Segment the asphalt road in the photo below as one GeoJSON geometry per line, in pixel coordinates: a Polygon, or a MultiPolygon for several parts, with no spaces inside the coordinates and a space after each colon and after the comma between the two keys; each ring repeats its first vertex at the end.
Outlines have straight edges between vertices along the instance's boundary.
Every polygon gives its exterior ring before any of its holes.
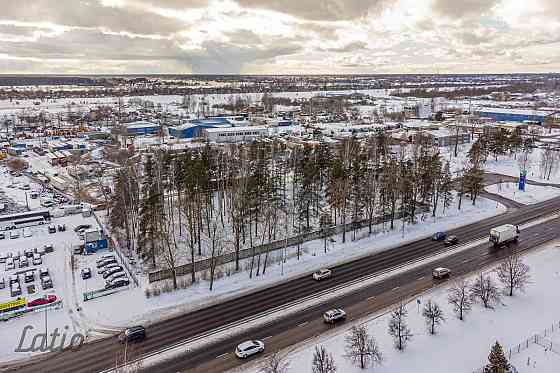
{"type": "MultiPolygon", "coordinates": [[[[129,359],[259,313],[346,282],[438,252],[443,244],[424,239],[337,266],[333,270],[334,277],[329,281],[314,282],[308,275],[216,305],[156,323],[147,328],[148,339],[128,349],[127,354],[129,359]]],[[[240,363],[230,354],[238,342],[249,337],[265,339],[269,350],[284,347],[319,333],[326,328],[318,321],[325,308],[332,308],[333,304],[325,304],[283,320],[276,320],[271,324],[208,347],[201,351],[193,351],[179,359],[170,361],[148,371],[153,372],[177,372],[192,368],[202,372],[219,372],[240,363]]],[[[434,263],[376,284],[357,293],[346,295],[337,301],[335,305],[347,308],[351,317],[358,317],[385,307],[405,297],[433,286],[430,274],[433,267],[441,263],[453,269],[455,274],[465,273],[500,259],[506,251],[490,252],[488,244],[452,256],[439,263],[434,263]]],[[[9,367],[6,371],[22,373],[32,372],[75,373],[97,372],[113,366],[117,355],[122,354],[122,346],[117,343],[116,338],[107,338],[84,345],[80,350],[50,354],[23,365],[9,367]]],[[[543,203],[532,205],[453,230],[448,233],[457,235],[462,243],[487,236],[491,227],[507,223],[521,224],[552,212],[560,211],[560,197],[543,203]]],[[[560,224],[555,220],[523,231],[518,249],[528,249],[555,238],[560,224]]]]}

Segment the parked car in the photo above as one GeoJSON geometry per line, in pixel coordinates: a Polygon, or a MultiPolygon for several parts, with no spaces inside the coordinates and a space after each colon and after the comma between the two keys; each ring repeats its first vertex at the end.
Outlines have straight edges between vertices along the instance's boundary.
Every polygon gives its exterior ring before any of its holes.
{"type": "Polygon", "coordinates": [[[5,233],[4,232],[0,232],[0,239],[5,239],[5,233]]]}
{"type": "Polygon", "coordinates": [[[459,242],[458,237],[454,235],[449,235],[445,241],[444,240],[444,245],[447,246],[451,246],[456,244],[459,242]]]}
{"type": "Polygon", "coordinates": [[[6,285],[5,282],[4,278],[2,277],[0,277],[0,289],[4,289],[6,285]]]}
{"type": "Polygon", "coordinates": [[[432,240],[435,241],[441,241],[445,240],[447,236],[446,233],[442,232],[437,232],[432,236],[432,240]]]}
{"type": "Polygon", "coordinates": [[[32,231],[30,227],[26,227],[24,228],[23,229],[23,237],[31,237],[33,235],[32,231]]]}
{"type": "Polygon", "coordinates": [[[108,270],[103,273],[103,278],[106,279],[110,276],[118,272],[123,270],[122,266],[117,266],[108,270]]]}
{"type": "Polygon", "coordinates": [[[19,283],[19,282],[15,283],[12,283],[10,286],[10,293],[11,297],[16,297],[21,295],[21,287],[19,283]]]}
{"type": "Polygon", "coordinates": [[[6,253],[1,253],[0,256],[0,263],[5,263],[8,257],[8,254],[6,253]]]}
{"type": "Polygon", "coordinates": [[[346,315],[345,311],[339,308],[335,309],[334,309],[326,311],[323,315],[324,322],[333,324],[337,322],[337,321],[341,321],[346,319],[346,315]]]}
{"type": "Polygon", "coordinates": [[[41,280],[41,285],[43,290],[50,289],[48,288],[53,288],[53,284],[51,279],[50,276],[46,276],[48,277],[43,277],[41,280]]]}
{"type": "Polygon", "coordinates": [[[110,259],[107,259],[99,263],[97,263],[97,268],[101,268],[111,264],[117,264],[117,260],[114,258],[110,259]]]}
{"type": "Polygon", "coordinates": [[[320,269],[320,270],[314,273],[313,274],[313,279],[317,281],[318,281],[332,277],[332,271],[328,269],[320,269]]]}
{"type": "Polygon", "coordinates": [[[51,200],[45,200],[41,202],[41,205],[46,208],[51,207],[55,205],[55,202],[51,200]]]}
{"type": "Polygon", "coordinates": [[[66,225],[64,224],[59,224],[57,227],[58,231],[61,232],[66,231],[66,225]]]}
{"type": "Polygon", "coordinates": [[[102,275],[107,272],[113,269],[113,268],[117,268],[121,266],[117,263],[112,263],[106,266],[101,268],[97,273],[102,275]]]}
{"type": "Polygon", "coordinates": [[[123,278],[127,277],[126,273],[123,271],[119,271],[115,273],[114,273],[107,278],[107,282],[111,283],[112,282],[118,278],[123,278]]]}
{"type": "Polygon", "coordinates": [[[96,260],[96,264],[98,265],[106,261],[111,259],[116,260],[114,254],[104,254],[104,255],[100,257],[100,258],[96,260]]]}
{"type": "Polygon", "coordinates": [[[32,261],[33,265],[42,265],[42,259],[40,255],[39,254],[35,254],[33,255],[33,259],[32,261]]]}
{"type": "Polygon", "coordinates": [[[34,271],[29,271],[24,274],[24,283],[29,283],[34,282],[35,278],[35,276],[34,271]]]}
{"type": "Polygon", "coordinates": [[[10,233],[10,239],[15,239],[19,238],[20,235],[19,230],[15,229],[16,230],[11,230],[10,233]]]}
{"type": "Polygon", "coordinates": [[[244,359],[251,356],[264,351],[265,347],[264,342],[257,340],[251,340],[242,343],[238,345],[235,351],[235,355],[239,358],[244,359]]]}
{"type": "Polygon", "coordinates": [[[57,230],[55,226],[56,225],[52,225],[52,224],[48,226],[48,233],[52,234],[57,232],[57,230]]]}
{"type": "Polygon", "coordinates": [[[447,268],[443,267],[437,267],[439,268],[435,268],[432,272],[432,275],[434,279],[441,279],[447,277],[449,277],[451,273],[451,270],[447,268]]]}
{"type": "Polygon", "coordinates": [[[44,252],[46,253],[50,253],[54,251],[54,247],[53,244],[46,244],[42,247],[44,248],[44,252]]]}
{"type": "Polygon", "coordinates": [[[80,225],[79,225],[74,228],[74,232],[78,233],[78,232],[86,230],[92,227],[91,226],[90,224],[82,224],[80,225]]]}
{"type": "Polygon", "coordinates": [[[139,342],[145,339],[146,337],[146,331],[144,327],[142,326],[136,326],[125,329],[121,334],[119,334],[118,338],[121,343],[135,342],[139,342]]]}
{"type": "Polygon", "coordinates": [[[106,289],[112,289],[120,287],[127,286],[131,283],[130,282],[127,278],[120,278],[108,283],[106,283],[105,288],[106,289]]]}
{"type": "Polygon", "coordinates": [[[5,270],[7,271],[15,269],[15,263],[12,259],[11,261],[7,261],[6,263],[5,270]]]}
{"type": "Polygon", "coordinates": [[[24,251],[24,255],[28,258],[32,258],[34,253],[32,249],[25,249],[24,251]]]}
{"type": "Polygon", "coordinates": [[[81,271],[81,276],[83,280],[88,279],[92,277],[92,273],[91,268],[87,267],[88,268],[83,268],[81,271]]]}
{"type": "Polygon", "coordinates": [[[27,257],[24,256],[20,258],[19,264],[19,268],[24,268],[29,266],[29,261],[27,257]]]}
{"type": "Polygon", "coordinates": [[[57,298],[56,295],[50,294],[33,300],[29,302],[28,303],[28,307],[32,307],[49,304],[55,302],[56,302],[57,298]]]}
{"type": "Polygon", "coordinates": [[[39,277],[42,279],[49,276],[49,272],[48,268],[44,267],[39,269],[39,277]]]}

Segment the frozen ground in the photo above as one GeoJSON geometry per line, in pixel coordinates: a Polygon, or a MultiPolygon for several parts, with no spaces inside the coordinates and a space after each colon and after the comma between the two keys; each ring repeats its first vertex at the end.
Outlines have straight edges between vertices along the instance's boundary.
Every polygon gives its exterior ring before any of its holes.
{"type": "Polygon", "coordinates": [[[458,212],[456,206],[449,208],[445,215],[440,211],[436,220],[430,217],[424,221],[412,226],[405,226],[404,236],[399,222],[394,231],[383,232],[381,227],[376,227],[377,233],[367,238],[367,228],[359,233],[361,240],[351,241],[352,233],[347,233],[347,244],[341,244],[341,236],[335,236],[336,243],[329,246],[328,253],[324,254],[322,240],[313,241],[303,244],[303,254],[299,262],[295,256],[296,248],[288,248],[287,254],[289,258],[282,267],[280,260],[268,267],[266,274],[249,280],[248,272],[235,273],[217,280],[214,285],[214,291],[210,292],[208,281],[202,280],[189,288],[147,299],[144,294],[145,285],[107,297],[89,301],[83,306],[85,316],[97,324],[105,324],[109,327],[129,325],[135,323],[145,323],[204,306],[224,299],[271,285],[277,282],[315,271],[318,268],[330,266],[389,248],[398,246],[405,242],[427,237],[436,232],[471,223],[503,212],[505,208],[490,200],[480,199],[475,206],[464,200],[462,213],[458,212]],[[115,301],[127,306],[115,311],[115,301]]]}
{"type": "MultiPolygon", "coordinates": [[[[398,352],[393,347],[393,341],[387,333],[389,318],[388,314],[375,314],[359,323],[365,323],[370,334],[375,337],[384,355],[384,363],[373,370],[380,373],[439,372],[472,373],[486,364],[491,345],[497,340],[503,345],[506,353],[531,336],[544,330],[560,320],[558,313],[560,298],[556,293],[560,282],[560,272],[558,268],[560,261],[560,244],[551,244],[525,256],[525,262],[531,266],[532,283],[524,294],[519,292],[513,297],[503,297],[503,304],[491,310],[475,305],[464,321],[459,321],[452,312],[447,300],[447,285],[423,294],[419,298],[423,304],[429,299],[439,304],[445,312],[446,322],[440,327],[436,336],[427,335],[424,321],[414,299],[407,305],[408,315],[408,325],[414,335],[405,352],[398,352]]],[[[311,363],[314,347],[323,344],[333,355],[339,372],[352,373],[362,371],[344,358],[345,334],[353,325],[349,323],[338,327],[336,331],[328,335],[323,335],[305,344],[293,348],[288,355],[292,367],[288,372],[311,373],[311,363]]],[[[552,351],[545,352],[542,346],[529,343],[529,348],[517,353],[512,353],[511,359],[520,372],[557,373],[560,362],[560,355],[552,351]],[[529,358],[530,368],[526,365],[529,358]]],[[[251,366],[243,368],[243,372],[257,373],[259,369],[258,362],[251,366]]],[[[560,341],[560,330],[550,335],[556,341],[560,341]]]]}
{"type": "Polygon", "coordinates": [[[556,197],[560,195],[560,188],[548,186],[541,186],[526,184],[526,191],[520,191],[517,183],[500,183],[488,186],[484,189],[488,192],[500,195],[508,199],[527,205],[536,203],[556,197]]]}

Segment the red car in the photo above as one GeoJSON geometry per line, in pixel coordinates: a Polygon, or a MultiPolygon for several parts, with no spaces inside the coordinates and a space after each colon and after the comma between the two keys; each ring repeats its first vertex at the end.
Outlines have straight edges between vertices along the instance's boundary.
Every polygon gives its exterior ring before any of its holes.
{"type": "Polygon", "coordinates": [[[49,304],[55,302],[57,299],[56,295],[46,295],[46,296],[39,298],[36,299],[28,303],[28,307],[32,307],[49,304]]]}

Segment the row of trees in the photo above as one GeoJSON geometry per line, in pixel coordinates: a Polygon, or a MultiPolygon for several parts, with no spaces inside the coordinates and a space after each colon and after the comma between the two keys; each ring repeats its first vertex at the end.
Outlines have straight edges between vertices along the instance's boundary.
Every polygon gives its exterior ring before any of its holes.
{"type": "MultiPolygon", "coordinates": [[[[457,280],[448,291],[448,300],[457,316],[460,320],[464,320],[465,314],[470,311],[473,303],[479,302],[486,308],[491,308],[501,302],[501,292],[490,275],[480,272],[472,282],[465,280],[457,280]]],[[[362,369],[375,366],[383,361],[383,355],[379,345],[373,337],[369,335],[366,326],[362,324],[351,328],[345,338],[345,352],[344,357],[362,369]]],[[[504,293],[513,296],[515,290],[523,290],[530,280],[529,268],[516,253],[506,258],[495,270],[496,276],[503,286],[504,293]]],[[[412,340],[413,335],[407,324],[408,311],[405,304],[401,303],[390,313],[388,332],[393,338],[395,348],[401,351],[405,349],[408,342],[412,340]]],[[[437,333],[437,327],[446,321],[443,310],[435,301],[428,300],[421,311],[425,321],[427,332],[432,335],[437,333]]],[[[316,346],[312,360],[312,373],[334,373],[337,369],[333,356],[328,352],[324,346],[316,346]]],[[[500,345],[496,342],[489,356],[489,362],[485,367],[484,372],[492,373],[497,372],[507,373],[499,369],[509,366],[500,345]]],[[[275,352],[266,360],[261,373],[286,373],[290,367],[286,357],[275,352]]]]}
{"type": "MultiPolygon", "coordinates": [[[[226,250],[235,254],[235,271],[242,270],[239,252],[243,249],[253,250],[248,269],[250,277],[266,273],[270,253],[255,250],[256,246],[314,231],[321,231],[327,252],[327,241],[336,225],[342,225],[342,242],[356,239],[358,230],[366,226],[370,235],[381,218],[388,229],[395,229],[399,217],[407,224],[416,224],[419,214],[436,216],[438,210],[450,208],[454,198],[454,182],[449,163],[443,163],[437,149],[422,139],[413,145],[392,145],[385,133],[381,132],[367,140],[347,139],[336,145],[320,144],[315,147],[288,147],[282,141],[258,142],[247,144],[233,144],[221,147],[206,145],[177,154],[159,150],[144,157],[132,156],[125,160],[116,176],[115,191],[111,203],[110,218],[113,229],[121,232],[129,247],[152,261],[153,266],[159,265],[173,271],[173,281],[176,285],[174,268],[178,263],[194,262],[199,258],[212,258],[211,273],[226,250]]],[[[459,209],[463,193],[469,193],[474,203],[482,187],[482,171],[477,163],[465,171],[459,197],[459,209]]],[[[193,270],[192,281],[197,281],[193,270]]]]}

